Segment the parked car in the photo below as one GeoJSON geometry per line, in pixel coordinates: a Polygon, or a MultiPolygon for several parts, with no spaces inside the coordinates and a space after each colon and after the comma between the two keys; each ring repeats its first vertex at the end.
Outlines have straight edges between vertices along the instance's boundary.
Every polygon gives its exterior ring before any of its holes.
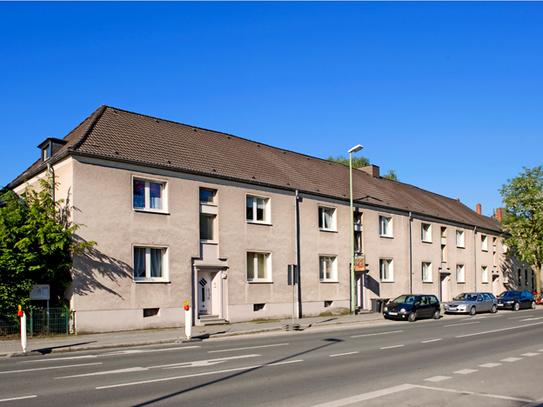
{"type": "Polygon", "coordinates": [[[435,295],[415,295],[405,294],[407,295],[402,295],[388,302],[383,309],[383,316],[387,319],[398,319],[407,320],[411,322],[421,318],[430,318],[439,319],[441,308],[439,301],[435,295]]]}
{"type": "Polygon", "coordinates": [[[506,291],[501,293],[498,297],[498,308],[509,308],[515,311],[517,311],[522,308],[535,308],[536,303],[533,294],[527,291],[506,291]]]}
{"type": "Polygon", "coordinates": [[[472,292],[470,293],[463,293],[454,298],[453,301],[447,302],[444,305],[444,311],[447,313],[466,313],[470,315],[474,315],[478,312],[489,312],[494,313],[497,311],[498,303],[497,299],[493,294],[484,292],[472,292]]]}

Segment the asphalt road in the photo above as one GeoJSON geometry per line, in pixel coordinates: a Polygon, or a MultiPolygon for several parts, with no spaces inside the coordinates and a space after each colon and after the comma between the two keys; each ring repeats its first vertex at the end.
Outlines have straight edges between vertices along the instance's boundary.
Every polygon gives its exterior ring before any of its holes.
{"type": "Polygon", "coordinates": [[[413,323],[388,321],[356,327],[344,325],[315,331],[274,333],[169,345],[0,359],[0,406],[59,406],[72,405],[115,406],[318,406],[322,407],[357,406],[543,406],[543,387],[540,383],[543,360],[543,309],[475,315],[473,316],[447,316],[438,320],[424,320],[413,323]]]}

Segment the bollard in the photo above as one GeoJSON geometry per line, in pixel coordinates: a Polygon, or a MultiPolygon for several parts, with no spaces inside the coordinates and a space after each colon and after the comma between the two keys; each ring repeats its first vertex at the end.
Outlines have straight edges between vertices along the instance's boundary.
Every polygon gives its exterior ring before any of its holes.
{"type": "Polygon", "coordinates": [[[190,307],[187,300],[186,302],[185,300],[185,307],[184,305],[185,313],[185,333],[187,340],[191,341],[192,321],[192,315],[190,307]]]}
{"type": "Polygon", "coordinates": [[[21,306],[19,304],[18,309],[18,315],[20,318],[21,328],[20,326],[21,338],[21,345],[23,353],[26,353],[27,340],[26,325],[26,317],[25,313],[21,310],[21,306]]]}

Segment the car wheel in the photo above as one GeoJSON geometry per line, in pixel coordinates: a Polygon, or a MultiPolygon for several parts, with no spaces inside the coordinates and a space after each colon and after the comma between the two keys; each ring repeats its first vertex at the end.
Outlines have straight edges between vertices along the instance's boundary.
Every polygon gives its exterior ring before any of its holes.
{"type": "Polygon", "coordinates": [[[492,313],[496,313],[497,311],[497,307],[496,305],[492,305],[490,312],[492,313]]]}
{"type": "Polygon", "coordinates": [[[439,319],[440,317],[440,310],[438,309],[434,312],[433,317],[433,319],[439,319]]]}
{"type": "Polygon", "coordinates": [[[410,322],[414,322],[417,318],[417,316],[416,312],[411,312],[408,317],[408,321],[410,322]]]}
{"type": "Polygon", "coordinates": [[[531,304],[531,309],[535,309],[536,306],[535,301],[532,301],[531,304]]]}
{"type": "Polygon", "coordinates": [[[516,311],[518,311],[520,309],[520,305],[517,301],[513,306],[513,310],[516,311]]]}
{"type": "Polygon", "coordinates": [[[476,314],[476,309],[475,307],[471,307],[469,311],[469,315],[472,316],[476,314]]]}

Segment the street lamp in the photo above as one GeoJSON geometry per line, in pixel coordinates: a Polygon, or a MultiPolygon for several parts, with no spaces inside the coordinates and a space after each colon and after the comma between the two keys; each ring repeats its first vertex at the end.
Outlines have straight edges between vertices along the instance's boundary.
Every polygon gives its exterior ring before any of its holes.
{"type": "Polygon", "coordinates": [[[351,257],[350,280],[351,287],[350,304],[350,310],[351,314],[355,314],[355,266],[354,243],[354,224],[353,201],[353,194],[352,171],[352,153],[355,153],[361,150],[363,146],[359,144],[352,148],[348,151],[349,155],[350,182],[350,217],[351,221],[350,224],[351,246],[351,257]]]}

